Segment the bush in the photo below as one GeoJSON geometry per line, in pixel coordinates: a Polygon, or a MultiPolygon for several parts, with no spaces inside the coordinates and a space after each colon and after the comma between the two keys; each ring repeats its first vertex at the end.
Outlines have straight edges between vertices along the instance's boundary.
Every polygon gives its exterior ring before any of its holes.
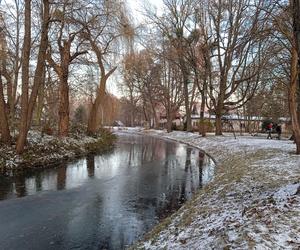
{"type": "Polygon", "coordinates": [[[80,124],[74,123],[72,125],[71,123],[70,132],[73,134],[77,135],[84,134],[86,131],[86,126],[83,124],[78,123],[80,124]]]}
{"type": "Polygon", "coordinates": [[[87,113],[85,107],[83,105],[79,105],[76,109],[74,113],[74,117],[73,121],[75,125],[82,124],[86,124],[87,118],[87,113]]]}
{"type": "Polygon", "coordinates": [[[117,137],[109,130],[104,128],[100,128],[98,131],[98,132],[94,137],[98,138],[97,142],[90,143],[86,145],[86,149],[91,153],[95,153],[103,150],[107,150],[112,148],[113,144],[117,137]]]}
{"type": "Polygon", "coordinates": [[[202,120],[204,121],[199,121],[198,124],[199,133],[203,134],[204,137],[206,133],[206,132],[210,132],[212,131],[214,127],[212,123],[207,119],[202,120]]]}

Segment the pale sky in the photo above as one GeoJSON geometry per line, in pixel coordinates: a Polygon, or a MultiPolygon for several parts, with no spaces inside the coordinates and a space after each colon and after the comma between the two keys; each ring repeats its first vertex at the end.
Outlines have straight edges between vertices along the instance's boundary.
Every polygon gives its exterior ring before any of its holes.
{"type": "Polygon", "coordinates": [[[162,9],[163,4],[163,0],[127,0],[127,2],[132,10],[134,17],[137,19],[141,18],[142,20],[142,16],[141,12],[143,11],[143,5],[144,7],[145,3],[149,3],[156,6],[158,11],[162,9]]]}

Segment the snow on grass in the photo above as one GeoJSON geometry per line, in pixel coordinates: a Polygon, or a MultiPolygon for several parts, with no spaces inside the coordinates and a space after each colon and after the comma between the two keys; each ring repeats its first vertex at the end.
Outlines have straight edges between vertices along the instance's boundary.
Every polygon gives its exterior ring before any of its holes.
{"type": "Polygon", "coordinates": [[[39,132],[30,130],[28,134],[27,143],[24,153],[21,155],[17,155],[14,144],[10,147],[4,145],[0,145],[0,169],[5,171],[13,169],[32,167],[44,167],[52,164],[56,164],[64,160],[70,159],[89,153],[89,152],[100,151],[108,149],[112,146],[115,137],[109,132],[102,131],[97,137],[91,137],[84,134],[73,134],[69,137],[59,138],[55,136],[43,135],[39,132]]]}
{"type": "Polygon", "coordinates": [[[216,160],[218,166],[214,180],[197,193],[192,201],[187,203],[177,212],[155,228],[146,236],[144,241],[133,248],[158,249],[227,249],[231,248],[242,249],[300,249],[300,156],[294,155],[295,145],[289,140],[270,140],[249,136],[239,136],[235,140],[232,135],[202,137],[197,134],[177,131],[169,133],[153,130],[147,130],[142,133],[186,143],[204,150],[216,160]]]}

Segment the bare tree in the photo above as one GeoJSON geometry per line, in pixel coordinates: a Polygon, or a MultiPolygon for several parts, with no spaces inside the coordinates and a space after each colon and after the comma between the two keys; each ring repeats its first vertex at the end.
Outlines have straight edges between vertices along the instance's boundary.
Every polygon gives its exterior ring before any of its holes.
{"type": "Polygon", "coordinates": [[[262,10],[264,2],[260,0],[254,2],[249,0],[217,1],[210,1],[207,13],[209,14],[210,23],[209,32],[212,39],[212,74],[214,78],[209,86],[208,90],[209,95],[216,118],[216,135],[222,135],[222,115],[230,110],[236,109],[244,105],[248,100],[252,98],[257,86],[260,82],[261,73],[268,60],[266,52],[269,48],[264,29],[265,14],[262,10]],[[245,89],[242,96],[237,96],[237,91],[240,87],[245,89]]]}
{"type": "Polygon", "coordinates": [[[58,131],[60,136],[67,136],[69,133],[70,114],[69,101],[69,72],[71,63],[80,55],[87,53],[87,50],[81,50],[82,39],[78,36],[82,31],[82,27],[76,22],[76,13],[82,6],[76,1],[65,0],[63,3],[56,6],[55,14],[55,18],[57,21],[53,27],[52,37],[56,40],[49,45],[49,49],[47,53],[47,61],[57,74],[59,81],[59,118],[58,131]]]}
{"type": "Polygon", "coordinates": [[[276,4],[276,10],[271,14],[273,27],[274,27],[272,35],[277,43],[280,50],[281,49],[280,53],[276,53],[278,57],[275,57],[277,62],[276,71],[273,69],[276,79],[278,79],[287,85],[288,95],[288,100],[289,110],[291,118],[292,124],[293,135],[297,148],[295,153],[300,154],[300,131],[299,108],[299,67],[297,45],[297,26],[295,18],[299,15],[296,10],[297,6],[300,6],[294,1],[290,1],[289,4],[276,4]],[[279,70],[279,74],[277,73],[279,70]]]}
{"type": "Polygon", "coordinates": [[[160,55],[161,73],[161,80],[158,87],[159,91],[159,99],[164,107],[166,117],[167,121],[167,131],[170,132],[172,131],[172,127],[173,121],[176,117],[179,112],[180,108],[184,101],[183,88],[183,83],[182,74],[180,74],[180,69],[178,65],[173,60],[169,60],[172,56],[174,48],[165,43],[162,47],[162,51],[160,55]]]}
{"type": "Polygon", "coordinates": [[[0,112],[2,115],[0,119],[0,123],[1,129],[0,127],[1,135],[1,141],[7,144],[10,144],[11,139],[9,125],[8,121],[6,105],[3,90],[4,90],[3,85],[1,71],[0,69],[0,112]]]}
{"type": "Polygon", "coordinates": [[[28,111],[29,79],[29,64],[30,60],[31,40],[31,0],[25,2],[25,24],[24,40],[22,54],[22,85],[21,108],[22,108],[21,113],[20,124],[19,129],[20,133],[18,137],[17,148],[17,152],[21,154],[24,149],[24,146],[26,142],[27,132],[27,125],[28,119],[27,121],[28,111]]]}
{"type": "Polygon", "coordinates": [[[191,108],[192,104],[190,93],[190,89],[194,89],[193,80],[192,82],[190,68],[188,64],[188,55],[187,51],[190,43],[189,37],[191,33],[194,28],[190,28],[196,25],[193,19],[195,12],[196,1],[192,0],[180,1],[182,0],[165,0],[164,5],[165,9],[164,10],[165,14],[163,16],[159,16],[152,12],[148,11],[147,16],[157,28],[161,30],[162,35],[166,37],[170,42],[174,48],[173,60],[179,65],[180,71],[182,75],[183,83],[183,88],[184,102],[186,113],[186,131],[192,131],[191,116],[191,108]]]}
{"type": "Polygon", "coordinates": [[[91,109],[89,114],[87,132],[89,134],[95,134],[98,127],[98,115],[100,106],[104,104],[105,101],[106,87],[107,82],[110,76],[116,71],[117,67],[110,64],[107,60],[111,59],[113,61],[111,56],[117,49],[116,45],[120,38],[125,36],[129,37],[133,35],[133,31],[131,30],[129,20],[126,16],[123,3],[117,0],[109,3],[104,1],[101,5],[97,3],[92,4],[92,7],[87,9],[82,12],[80,22],[83,28],[83,36],[88,40],[92,50],[96,57],[96,65],[98,66],[100,74],[99,84],[97,88],[95,100],[91,103],[91,109]]]}
{"type": "Polygon", "coordinates": [[[16,149],[18,153],[22,153],[26,142],[28,132],[30,128],[34,109],[39,90],[44,80],[45,68],[46,54],[48,43],[48,37],[49,17],[50,8],[48,0],[43,0],[43,12],[41,32],[37,62],[33,81],[33,85],[29,97],[29,65],[31,45],[31,1],[26,1],[25,6],[25,30],[23,50],[22,78],[22,86],[21,109],[21,118],[20,123],[19,134],[17,142],[16,149]]]}
{"type": "Polygon", "coordinates": [[[299,59],[300,57],[300,1],[298,0],[292,0],[291,7],[292,5],[293,13],[293,23],[294,33],[296,45],[298,56],[299,59]]]}
{"type": "Polygon", "coordinates": [[[0,113],[3,114],[0,119],[0,123],[1,141],[7,144],[9,144],[11,140],[9,125],[7,114],[6,101],[5,103],[4,89],[3,85],[2,78],[3,73],[2,73],[5,62],[6,54],[6,48],[5,39],[6,41],[4,30],[4,24],[3,19],[1,13],[0,14],[0,113]]]}
{"type": "Polygon", "coordinates": [[[121,86],[121,90],[124,96],[123,100],[121,100],[122,108],[125,109],[124,112],[127,112],[130,117],[130,125],[132,128],[135,124],[135,120],[137,116],[138,110],[138,104],[140,100],[140,95],[137,89],[136,90],[135,77],[133,72],[132,63],[133,61],[135,56],[133,52],[125,56],[123,62],[123,68],[122,73],[124,81],[121,86]]]}
{"type": "Polygon", "coordinates": [[[5,39],[1,40],[5,43],[4,45],[6,53],[4,58],[2,58],[2,74],[6,82],[7,90],[7,104],[8,106],[7,113],[10,119],[10,125],[12,125],[14,130],[15,121],[15,108],[18,102],[17,91],[18,85],[19,73],[21,65],[20,51],[21,47],[21,38],[20,34],[21,30],[22,16],[23,3],[19,0],[14,0],[13,3],[6,2],[3,6],[3,11],[1,14],[1,22],[3,26],[3,34],[5,34],[5,39]]]}
{"type": "Polygon", "coordinates": [[[300,8],[300,0],[293,0],[290,4],[292,14],[293,26],[293,32],[291,40],[291,70],[290,75],[291,73],[291,79],[289,91],[290,103],[290,109],[292,121],[294,136],[297,147],[296,153],[300,155],[300,109],[299,111],[300,105],[299,100],[300,66],[300,12],[299,14],[300,8]]]}

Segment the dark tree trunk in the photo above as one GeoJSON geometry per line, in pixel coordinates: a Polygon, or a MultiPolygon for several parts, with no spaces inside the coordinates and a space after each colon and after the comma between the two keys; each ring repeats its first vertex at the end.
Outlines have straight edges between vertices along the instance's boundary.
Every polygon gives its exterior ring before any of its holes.
{"type": "Polygon", "coordinates": [[[293,20],[294,34],[296,45],[298,57],[298,66],[300,66],[300,0],[293,0],[293,20]]]}
{"type": "Polygon", "coordinates": [[[299,116],[299,112],[297,109],[297,89],[298,91],[299,87],[297,84],[297,79],[298,71],[297,73],[298,68],[297,61],[298,58],[296,49],[295,48],[292,50],[291,69],[291,77],[289,89],[289,108],[291,115],[292,122],[293,134],[297,149],[296,148],[296,153],[300,155],[300,129],[299,116]]]}
{"type": "Polygon", "coordinates": [[[31,125],[33,115],[34,107],[36,106],[36,102],[37,98],[40,88],[44,85],[45,77],[45,68],[46,56],[48,44],[48,38],[49,16],[49,0],[43,0],[43,19],[40,44],[39,47],[38,57],[34,78],[34,82],[29,101],[28,109],[27,130],[29,130],[31,125]]]}
{"type": "Polygon", "coordinates": [[[292,50],[291,69],[291,82],[289,88],[289,105],[292,121],[293,133],[297,149],[296,148],[296,153],[300,155],[300,118],[299,116],[300,112],[298,108],[300,102],[297,96],[298,92],[300,88],[300,0],[293,0],[291,1],[293,12],[293,20],[294,42],[292,50]]]}
{"type": "Polygon", "coordinates": [[[0,113],[2,114],[0,118],[1,134],[1,141],[5,143],[6,144],[10,144],[11,140],[9,125],[8,120],[6,109],[6,105],[4,97],[3,88],[2,77],[0,73],[0,113]]]}
{"type": "MultiPolygon", "coordinates": [[[[35,119],[36,125],[41,126],[42,114],[43,109],[44,105],[45,89],[44,90],[45,86],[43,83],[40,87],[40,88],[37,101],[37,106],[35,114],[35,119]]],[[[44,74],[44,78],[45,80],[45,76],[44,74]]]]}
{"type": "Polygon", "coordinates": [[[29,62],[30,58],[31,38],[31,0],[27,0],[25,3],[25,22],[24,41],[23,46],[22,69],[22,85],[21,108],[21,116],[19,130],[19,134],[17,142],[16,149],[17,153],[19,154],[23,152],[27,137],[28,107],[28,99],[29,77],[29,62]]]}
{"type": "Polygon", "coordinates": [[[220,111],[216,111],[216,116],[215,125],[216,129],[215,134],[218,135],[222,135],[222,113],[220,111]]]}
{"type": "Polygon", "coordinates": [[[186,113],[186,131],[190,132],[191,130],[192,132],[191,114],[189,98],[189,91],[188,87],[189,83],[188,70],[186,67],[184,60],[180,60],[180,65],[183,77],[184,96],[184,100],[186,113]]]}
{"type": "MultiPolygon", "coordinates": [[[[224,104],[226,88],[225,77],[221,77],[220,88],[219,92],[218,101],[216,107],[216,112],[215,110],[216,116],[216,135],[222,135],[222,117],[224,110],[224,104]]],[[[221,74],[222,76],[222,73],[221,74]]]]}
{"type": "Polygon", "coordinates": [[[201,93],[201,98],[200,115],[200,129],[199,133],[204,137],[206,136],[206,129],[207,129],[204,123],[204,116],[206,100],[206,81],[205,81],[202,92],[201,93]]]}
{"type": "Polygon", "coordinates": [[[68,73],[64,72],[64,73],[60,80],[59,97],[59,122],[58,126],[59,132],[59,136],[63,137],[68,136],[69,132],[69,92],[68,77],[68,73]]]}
{"type": "Polygon", "coordinates": [[[185,102],[186,118],[186,131],[190,132],[191,130],[192,132],[191,116],[190,106],[189,99],[188,88],[188,84],[186,81],[184,84],[185,102]]]}
{"type": "Polygon", "coordinates": [[[41,39],[39,47],[38,57],[31,94],[29,99],[28,93],[29,77],[29,62],[31,42],[31,35],[30,31],[31,27],[31,15],[30,11],[31,5],[30,1],[26,1],[25,10],[25,30],[24,43],[23,54],[22,77],[22,82],[21,117],[21,121],[19,135],[17,143],[17,152],[22,154],[26,141],[28,132],[30,128],[34,109],[39,89],[42,84],[44,80],[45,63],[46,57],[46,52],[48,44],[48,37],[49,15],[49,0],[43,0],[43,15],[42,26],[41,39]]]}

